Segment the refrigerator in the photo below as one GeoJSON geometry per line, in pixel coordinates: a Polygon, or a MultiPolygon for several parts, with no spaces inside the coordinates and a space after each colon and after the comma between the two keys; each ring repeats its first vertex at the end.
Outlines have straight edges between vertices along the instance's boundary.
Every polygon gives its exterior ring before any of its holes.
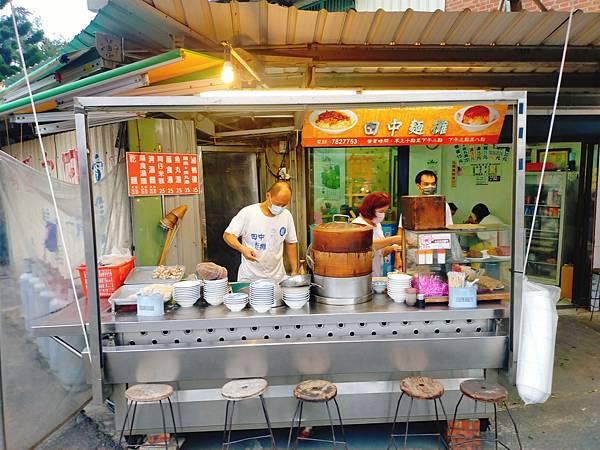
{"type": "MultiPolygon", "coordinates": [[[[550,172],[546,171],[544,176],[537,216],[533,229],[533,236],[526,269],[526,274],[532,281],[536,281],[546,284],[559,286],[562,265],[573,262],[575,224],[574,220],[578,195],[578,172],[550,172]]],[[[527,172],[525,178],[525,247],[529,238],[532,225],[536,197],[541,174],[540,172],[527,172]]]]}

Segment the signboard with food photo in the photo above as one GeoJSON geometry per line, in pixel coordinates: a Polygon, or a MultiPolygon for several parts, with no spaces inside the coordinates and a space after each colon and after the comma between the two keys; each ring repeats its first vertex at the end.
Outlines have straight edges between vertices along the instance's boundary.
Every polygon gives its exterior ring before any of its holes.
{"type": "Polygon", "coordinates": [[[318,110],[307,113],[304,120],[302,141],[305,147],[335,147],[456,144],[494,144],[498,142],[508,105],[498,104],[489,105],[479,104],[467,106],[463,105],[431,107],[416,107],[381,109],[362,109],[352,110],[340,109],[318,110]]]}

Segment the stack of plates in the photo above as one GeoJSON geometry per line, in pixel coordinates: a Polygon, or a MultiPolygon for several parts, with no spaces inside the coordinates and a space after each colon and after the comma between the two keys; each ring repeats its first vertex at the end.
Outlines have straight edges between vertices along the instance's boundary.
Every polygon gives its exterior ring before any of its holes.
{"type": "Polygon", "coordinates": [[[373,277],[372,280],[372,288],[375,293],[380,294],[384,293],[387,283],[387,277],[373,277]]]}
{"type": "Polygon", "coordinates": [[[394,302],[399,303],[405,302],[406,298],[406,289],[411,287],[411,282],[413,277],[410,275],[399,273],[389,273],[387,279],[387,289],[388,295],[392,298],[394,302]]]}
{"type": "Polygon", "coordinates": [[[273,282],[260,280],[250,284],[250,304],[254,310],[260,313],[266,312],[274,305],[275,299],[275,285],[273,282]]]}
{"type": "Polygon", "coordinates": [[[223,296],[225,306],[231,311],[235,311],[236,312],[240,311],[245,308],[248,302],[248,294],[240,292],[233,293],[227,294],[223,296]]]}
{"type": "Polygon", "coordinates": [[[305,286],[301,287],[291,287],[283,288],[283,300],[287,306],[293,309],[300,309],[309,301],[310,297],[310,286],[305,286]]]}
{"type": "Polygon", "coordinates": [[[189,281],[184,281],[178,282],[173,284],[173,299],[182,307],[190,307],[194,305],[196,301],[200,298],[201,294],[201,282],[197,280],[191,280],[189,281]]]}
{"type": "Polygon", "coordinates": [[[208,304],[215,306],[223,303],[223,296],[229,292],[228,280],[225,277],[224,279],[214,280],[204,280],[204,298],[208,304]]]}

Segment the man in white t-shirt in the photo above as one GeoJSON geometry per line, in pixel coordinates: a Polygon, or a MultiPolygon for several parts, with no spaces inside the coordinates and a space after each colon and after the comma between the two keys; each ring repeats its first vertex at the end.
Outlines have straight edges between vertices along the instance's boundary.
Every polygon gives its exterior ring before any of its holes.
{"type": "Polygon", "coordinates": [[[265,201],[245,207],[235,216],[223,234],[223,238],[228,245],[241,253],[241,263],[238,273],[238,281],[251,281],[263,278],[268,278],[279,282],[286,276],[283,258],[284,251],[290,265],[292,276],[298,272],[297,237],[292,215],[286,208],[290,201],[292,193],[289,184],[285,182],[277,182],[267,191],[265,201]]]}
{"type": "MultiPolygon", "coordinates": [[[[416,187],[420,195],[436,195],[437,191],[437,176],[433,171],[427,170],[423,170],[416,175],[415,179],[416,187]]],[[[453,234],[452,239],[452,252],[453,256],[457,261],[462,253],[457,238],[453,234]]],[[[448,226],[453,224],[452,212],[448,203],[446,203],[445,214],[445,225],[448,226]]],[[[401,258],[401,252],[397,250],[396,254],[395,263],[396,269],[406,269],[403,265],[401,258]]],[[[398,229],[398,234],[402,234],[402,215],[400,214],[398,229]]]]}

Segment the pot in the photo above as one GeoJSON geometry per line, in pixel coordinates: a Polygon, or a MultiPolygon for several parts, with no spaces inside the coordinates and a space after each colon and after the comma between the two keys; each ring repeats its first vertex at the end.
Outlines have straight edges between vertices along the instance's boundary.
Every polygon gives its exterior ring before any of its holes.
{"type": "Polygon", "coordinates": [[[320,276],[345,278],[369,275],[372,273],[372,251],[342,253],[326,252],[318,251],[312,248],[313,273],[320,276]]]}
{"type": "Polygon", "coordinates": [[[317,225],[312,232],[312,249],[315,251],[333,253],[341,253],[366,252],[371,250],[373,239],[373,229],[367,225],[353,224],[346,221],[336,221],[336,219],[341,217],[349,219],[349,216],[339,215],[334,215],[331,222],[317,225]]]}

